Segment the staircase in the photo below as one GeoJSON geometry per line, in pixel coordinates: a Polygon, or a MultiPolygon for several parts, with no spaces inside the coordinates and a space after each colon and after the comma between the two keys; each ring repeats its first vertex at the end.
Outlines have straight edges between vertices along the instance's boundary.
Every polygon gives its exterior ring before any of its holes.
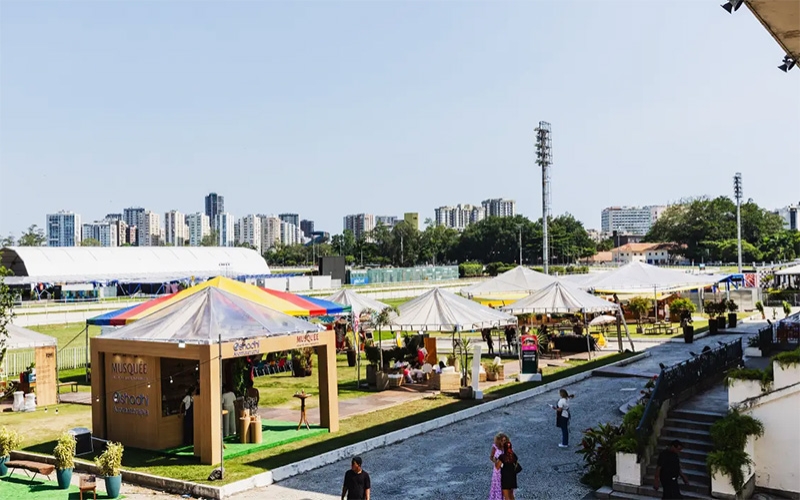
{"type": "Polygon", "coordinates": [[[627,499],[648,499],[661,497],[661,489],[658,493],[653,488],[657,461],[659,453],[667,448],[670,442],[676,439],[680,440],[684,446],[680,456],[682,470],[689,480],[690,485],[686,485],[679,479],[681,491],[684,497],[693,498],[710,499],[711,479],[706,466],[706,459],[712,448],[712,442],[710,436],[710,429],[712,424],[724,416],[724,414],[698,410],[677,408],[670,411],[659,436],[658,447],[647,468],[643,482],[643,486],[638,487],[636,492],[615,490],[610,494],[610,498],[627,499]]]}

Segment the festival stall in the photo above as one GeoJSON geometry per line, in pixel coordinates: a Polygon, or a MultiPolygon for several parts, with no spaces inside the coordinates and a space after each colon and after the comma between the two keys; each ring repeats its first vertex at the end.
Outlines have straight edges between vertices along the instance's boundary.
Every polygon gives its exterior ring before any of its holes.
{"type": "Polygon", "coordinates": [[[266,306],[276,301],[257,287],[218,278],[160,301],[145,317],[140,317],[133,323],[91,339],[92,383],[92,416],[94,436],[149,450],[166,450],[191,442],[193,452],[203,464],[217,464],[222,460],[222,425],[227,411],[222,406],[222,387],[231,385],[231,365],[234,358],[259,357],[263,354],[310,347],[318,353],[319,393],[321,425],[332,433],[338,430],[338,400],[334,334],[306,321],[282,313],[266,306]],[[193,397],[191,417],[183,402],[188,395],[193,397]]]}
{"type": "Polygon", "coordinates": [[[479,301],[484,305],[496,307],[510,304],[526,296],[531,293],[541,289],[555,281],[555,277],[535,271],[523,266],[519,266],[493,278],[462,289],[462,293],[479,301]]]}
{"type": "MultiPolygon", "coordinates": [[[[9,323],[6,327],[9,336],[4,340],[4,348],[10,351],[34,349],[34,364],[31,368],[19,373],[19,380],[18,391],[24,394],[35,394],[36,405],[45,406],[56,404],[58,396],[57,353],[57,340],[52,337],[27,329],[9,323]]],[[[4,373],[9,377],[14,377],[18,374],[4,373]]],[[[15,407],[20,410],[19,401],[15,401],[15,407]]]]}

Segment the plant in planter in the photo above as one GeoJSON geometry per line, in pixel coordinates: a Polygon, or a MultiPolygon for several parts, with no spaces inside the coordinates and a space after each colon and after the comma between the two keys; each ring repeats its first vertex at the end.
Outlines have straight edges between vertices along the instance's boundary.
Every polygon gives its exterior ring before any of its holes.
{"type": "Polygon", "coordinates": [[[608,423],[600,425],[596,428],[585,429],[581,443],[581,448],[576,452],[582,455],[586,472],[581,478],[581,482],[595,489],[605,485],[611,485],[616,469],[616,454],[619,442],[625,433],[622,427],[608,423]]]}
{"type": "Polygon", "coordinates": [[[353,367],[356,366],[356,351],[354,347],[352,342],[349,337],[345,337],[344,341],[346,352],[348,364],[349,367],[353,367]]]}
{"type": "Polygon", "coordinates": [[[670,311],[680,318],[681,326],[683,330],[684,339],[686,343],[692,343],[694,335],[694,328],[692,324],[692,314],[697,310],[693,302],[687,298],[679,298],[670,303],[670,311]]]}
{"type": "Polygon", "coordinates": [[[736,312],[738,311],[738,305],[732,300],[727,300],[725,303],[728,312],[727,319],[727,324],[728,328],[736,328],[738,320],[736,312]]]}
{"type": "Polygon", "coordinates": [[[4,426],[0,431],[0,476],[4,476],[9,473],[5,464],[10,458],[10,454],[12,450],[19,448],[22,441],[22,438],[20,434],[14,430],[9,429],[4,426]]]}
{"type": "Polygon", "coordinates": [[[784,352],[777,355],[772,358],[773,363],[768,366],[774,369],[775,388],[780,388],[795,384],[800,380],[800,348],[792,351],[784,352]]]}
{"type": "Polygon", "coordinates": [[[764,427],[761,422],[747,415],[743,415],[735,411],[731,411],[723,418],[713,424],[710,431],[712,441],[714,445],[713,450],[707,457],[707,466],[713,482],[720,476],[727,476],[737,496],[742,492],[745,482],[745,467],[751,473],[752,460],[745,450],[748,437],[753,436],[758,437],[763,436],[764,427]]]}
{"type": "Polygon", "coordinates": [[[784,300],[782,303],[782,308],[786,318],[791,314],[791,304],[787,301],[784,300]]]}
{"type": "Polygon", "coordinates": [[[485,364],[484,368],[486,372],[487,377],[486,377],[488,381],[497,381],[500,377],[501,370],[503,370],[503,365],[501,361],[499,361],[499,356],[490,363],[485,364]]]}
{"type": "Polygon", "coordinates": [[[766,319],[764,307],[762,301],[757,301],[755,304],[755,308],[760,312],[762,320],[766,319]]]}
{"type": "Polygon", "coordinates": [[[704,312],[708,315],[709,319],[708,325],[710,334],[714,334],[718,332],[718,326],[717,317],[719,309],[718,307],[718,303],[713,301],[705,301],[703,305],[704,312]]]}
{"type": "Polygon", "coordinates": [[[103,453],[95,459],[95,463],[98,469],[100,474],[104,479],[107,493],[110,498],[118,498],[121,486],[121,466],[124,449],[121,443],[110,442],[103,453]]]}
{"type": "Polygon", "coordinates": [[[769,390],[773,382],[773,372],[770,366],[768,369],[764,370],[741,368],[731,370],[727,373],[726,384],[728,387],[728,400],[730,404],[737,403],[757,396],[764,392],[769,390]]]}
{"type": "Polygon", "coordinates": [[[637,322],[637,333],[641,333],[643,332],[641,320],[643,315],[647,314],[652,307],[652,302],[650,299],[643,297],[633,297],[628,304],[628,308],[635,314],[637,322]]]}
{"type": "Polygon", "coordinates": [[[727,326],[727,319],[725,314],[727,307],[727,299],[721,299],[717,304],[717,326],[719,330],[724,330],[727,326]]]}
{"type": "Polygon", "coordinates": [[[56,472],[59,489],[68,489],[71,481],[74,464],[74,457],[76,449],[76,441],[74,436],[68,432],[64,432],[59,437],[53,453],[56,463],[56,472]]]}
{"type": "Polygon", "coordinates": [[[375,344],[365,345],[365,355],[369,364],[367,365],[366,372],[366,378],[369,385],[376,385],[376,375],[381,358],[380,347],[373,345],[375,344]]]}

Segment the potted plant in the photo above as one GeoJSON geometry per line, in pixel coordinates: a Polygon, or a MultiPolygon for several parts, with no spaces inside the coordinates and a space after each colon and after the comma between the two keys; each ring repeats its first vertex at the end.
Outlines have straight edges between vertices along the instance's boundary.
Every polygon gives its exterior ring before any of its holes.
{"type": "Polygon", "coordinates": [[[727,415],[713,424],[710,431],[713,446],[713,450],[708,456],[706,461],[709,473],[712,477],[712,497],[715,492],[737,497],[750,497],[742,492],[752,473],[752,460],[745,449],[749,436],[757,438],[764,434],[764,426],[760,421],[747,415],[742,415],[734,410],[727,415]]]}
{"type": "Polygon", "coordinates": [[[685,343],[692,343],[694,335],[694,328],[692,324],[692,313],[695,313],[696,308],[693,302],[687,298],[679,298],[670,303],[670,311],[679,317],[684,337],[685,343]]]}
{"type": "Polygon", "coordinates": [[[491,363],[485,363],[484,368],[486,373],[487,381],[496,381],[500,379],[500,372],[503,367],[502,362],[498,362],[500,357],[496,357],[491,363]]]}
{"type": "Polygon", "coordinates": [[[764,307],[762,301],[757,301],[755,304],[756,309],[760,312],[762,320],[766,319],[764,307]]]}
{"type": "Polygon", "coordinates": [[[788,318],[791,313],[791,304],[787,301],[784,300],[782,303],[783,312],[784,312],[786,318],[788,318]]]}
{"type": "Polygon", "coordinates": [[[120,495],[121,481],[121,465],[124,448],[121,443],[109,442],[105,450],[100,456],[95,459],[95,463],[98,469],[100,474],[104,479],[107,495],[111,498],[116,498],[120,495]]]}
{"type": "Polygon", "coordinates": [[[306,377],[311,375],[313,366],[312,362],[313,350],[312,348],[303,348],[301,349],[296,349],[292,351],[292,372],[294,377],[306,377]]]}
{"type": "Polygon", "coordinates": [[[4,476],[8,474],[8,470],[5,464],[10,458],[11,451],[19,447],[22,441],[21,435],[14,430],[8,429],[4,426],[0,431],[0,476],[4,476]]]}
{"type": "Polygon", "coordinates": [[[356,351],[350,339],[346,337],[345,340],[345,344],[348,366],[349,367],[356,367],[356,351]]]}
{"type": "Polygon", "coordinates": [[[718,330],[722,330],[726,329],[727,325],[727,317],[726,319],[725,314],[727,307],[727,299],[723,299],[718,302],[716,310],[717,312],[717,323],[718,330]]]}
{"type": "Polygon", "coordinates": [[[70,485],[74,466],[74,459],[76,448],[76,444],[75,437],[68,432],[64,432],[59,437],[53,453],[56,463],[56,472],[59,489],[68,489],[70,485]]]}
{"type": "Polygon", "coordinates": [[[643,297],[634,297],[629,301],[628,306],[629,310],[635,314],[637,322],[637,333],[641,334],[643,331],[641,320],[643,315],[647,313],[652,308],[652,303],[650,299],[643,297]]]}
{"type": "Polygon", "coordinates": [[[728,312],[727,319],[728,328],[734,328],[737,326],[738,320],[736,312],[738,311],[738,305],[732,300],[726,300],[726,308],[728,312]]]}
{"type": "Polygon", "coordinates": [[[777,355],[772,358],[773,364],[772,364],[776,388],[781,388],[796,384],[800,381],[800,348],[791,351],[783,352],[777,355]]]}
{"type": "Polygon", "coordinates": [[[712,301],[705,301],[703,305],[704,307],[704,312],[708,315],[709,319],[708,323],[709,331],[711,335],[718,333],[718,323],[716,319],[718,307],[716,302],[712,301]]]}
{"type": "Polygon", "coordinates": [[[376,385],[376,374],[378,371],[378,365],[380,361],[380,347],[371,344],[365,346],[365,353],[368,363],[369,363],[366,368],[366,379],[368,384],[373,386],[376,385]]]}

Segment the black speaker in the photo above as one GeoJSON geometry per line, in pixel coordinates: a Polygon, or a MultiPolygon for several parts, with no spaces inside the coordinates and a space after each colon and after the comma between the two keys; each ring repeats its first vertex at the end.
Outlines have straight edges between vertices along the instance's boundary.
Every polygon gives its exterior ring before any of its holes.
{"type": "Polygon", "coordinates": [[[345,269],[345,260],[344,256],[328,256],[328,257],[319,257],[319,275],[326,275],[331,276],[332,279],[337,279],[344,283],[346,278],[345,269]]]}

